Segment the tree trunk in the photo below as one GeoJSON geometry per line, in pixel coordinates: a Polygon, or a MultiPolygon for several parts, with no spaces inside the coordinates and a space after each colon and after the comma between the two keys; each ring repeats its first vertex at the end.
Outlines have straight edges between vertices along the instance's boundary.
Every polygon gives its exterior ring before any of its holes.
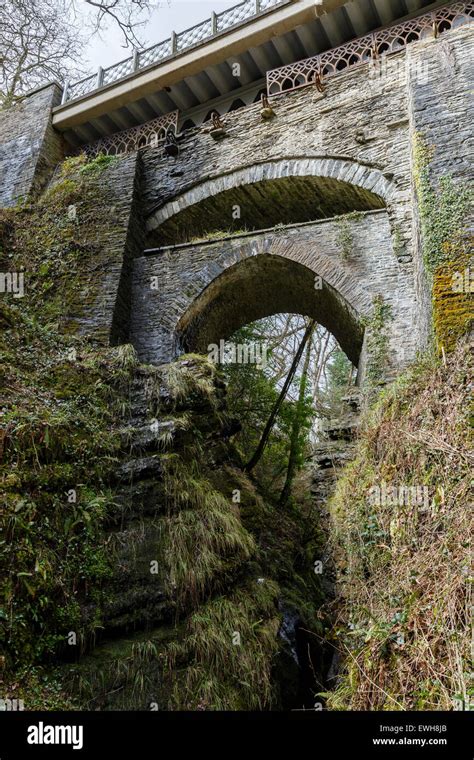
{"type": "Polygon", "coordinates": [[[302,419],[308,375],[312,346],[312,337],[315,325],[314,320],[309,325],[310,331],[305,356],[303,368],[300,380],[299,393],[295,415],[293,420],[290,441],[290,447],[288,464],[286,478],[284,486],[280,496],[280,504],[285,505],[290,498],[292,485],[296,471],[299,449],[299,441],[302,424],[302,419]]]}
{"type": "Polygon", "coordinates": [[[291,367],[282,389],[272,411],[269,419],[266,425],[256,451],[244,468],[245,471],[249,472],[253,469],[260,459],[265,449],[270,434],[282,403],[291,384],[306,344],[314,328],[315,322],[313,319],[306,329],[300,345],[293,360],[291,367]]]}

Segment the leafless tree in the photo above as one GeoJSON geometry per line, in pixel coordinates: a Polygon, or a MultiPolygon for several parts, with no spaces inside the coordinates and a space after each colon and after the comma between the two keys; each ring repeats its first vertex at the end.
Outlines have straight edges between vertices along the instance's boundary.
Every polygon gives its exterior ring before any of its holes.
{"type": "Polygon", "coordinates": [[[81,38],[67,23],[60,11],[60,4],[55,0],[0,0],[0,96],[3,106],[9,105],[25,92],[49,80],[62,80],[67,69],[74,66],[81,48],[81,38]]]}
{"type": "Polygon", "coordinates": [[[153,6],[152,0],[0,0],[0,104],[4,107],[13,103],[28,91],[48,81],[55,80],[61,82],[67,77],[76,76],[87,73],[80,63],[87,35],[100,33],[108,24],[114,24],[121,32],[124,46],[141,46],[137,34],[139,29],[146,21],[146,14],[153,6]]]}
{"type": "Polygon", "coordinates": [[[125,47],[140,47],[142,43],[138,35],[138,31],[146,22],[148,14],[154,4],[151,0],[69,0],[73,11],[77,11],[80,5],[84,4],[90,6],[94,12],[93,20],[95,31],[100,32],[104,24],[110,21],[120,29],[125,47]]]}

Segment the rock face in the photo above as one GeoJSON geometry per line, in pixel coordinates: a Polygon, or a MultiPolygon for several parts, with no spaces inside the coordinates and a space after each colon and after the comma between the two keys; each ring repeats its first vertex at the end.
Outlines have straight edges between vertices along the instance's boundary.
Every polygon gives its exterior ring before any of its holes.
{"type": "Polygon", "coordinates": [[[130,418],[120,432],[123,440],[123,450],[128,451],[115,470],[114,500],[117,508],[109,517],[109,534],[108,543],[114,556],[115,567],[111,579],[102,590],[105,602],[102,614],[103,635],[128,634],[136,629],[148,628],[172,617],[176,603],[163,562],[164,539],[172,510],[170,492],[170,463],[188,446],[191,439],[201,435],[206,437],[210,453],[218,442],[226,437],[227,424],[219,416],[219,380],[213,378],[211,368],[207,367],[209,388],[213,395],[212,402],[192,387],[191,383],[199,376],[202,359],[195,362],[180,362],[175,374],[183,373],[188,376],[190,394],[180,404],[166,380],[168,368],[137,368],[132,384],[130,418]]]}
{"type": "MultiPolygon", "coordinates": [[[[327,420],[323,426],[321,440],[312,447],[311,470],[311,492],[313,501],[319,517],[320,524],[327,529],[330,520],[327,504],[333,492],[338,476],[342,470],[354,458],[361,403],[361,394],[355,387],[350,395],[342,400],[343,407],[340,416],[336,419],[327,420]]],[[[325,592],[329,599],[334,595],[334,573],[323,575],[325,586],[325,592]]],[[[325,562],[331,562],[328,555],[321,559],[325,562]]]]}
{"type": "Polygon", "coordinates": [[[275,521],[276,505],[270,506],[244,472],[232,439],[239,426],[227,415],[224,382],[205,358],[189,355],[168,366],[136,368],[132,385],[130,417],[121,431],[124,453],[114,472],[114,508],[107,517],[104,540],[110,556],[110,573],[98,589],[82,600],[83,629],[97,627],[76,663],[59,667],[64,689],[73,704],[90,709],[176,709],[253,709],[311,707],[317,670],[319,689],[324,687],[329,654],[308,637],[308,630],[321,630],[317,612],[325,597],[320,580],[313,570],[313,553],[321,550],[306,536],[308,515],[294,508],[280,508],[275,521]]]}
{"type": "MultiPolygon", "coordinates": [[[[70,272],[48,275],[48,266],[70,257],[77,275],[68,298],[46,323],[69,327],[96,345],[123,344],[131,338],[141,359],[158,364],[188,350],[202,351],[248,321],[283,311],[311,314],[336,334],[352,361],[359,362],[361,384],[383,347],[382,380],[395,375],[427,341],[430,321],[427,274],[423,264],[412,148],[417,133],[436,148],[430,171],[435,183],[447,174],[460,183],[468,177],[468,107],[470,30],[463,27],[438,40],[423,41],[389,59],[386,71],[360,67],[332,79],[322,97],[309,88],[274,99],[275,118],[262,124],[258,105],[226,116],[226,137],[218,143],[202,130],[181,137],[179,158],[171,159],[156,147],[109,162],[74,166],[79,178],[57,172],[37,208],[26,206],[21,212],[36,237],[28,254],[37,270],[32,293],[64,295],[70,272]],[[371,324],[377,303],[391,312],[378,336],[371,324]],[[51,249],[49,226],[65,233],[51,249]],[[193,242],[194,237],[218,232],[218,239],[193,242]],[[144,254],[144,247],[164,244],[162,248],[144,254]],[[88,175],[95,191],[88,195],[88,175]]],[[[304,658],[309,644],[302,629],[318,630],[320,605],[334,594],[331,561],[322,544],[308,545],[292,510],[275,513],[242,470],[232,438],[239,425],[226,414],[224,385],[206,358],[190,355],[168,365],[137,367],[129,390],[130,414],[119,430],[120,456],[112,474],[113,507],[104,520],[110,566],[98,583],[81,584],[80,609],[85,655],[66,672],[74,677],[78,704],[101,708],[190,708],[265,709],[271,706],[305,704],[309,684],[301,684],[301,671],[315,667],[320,690],[324,690],[332,653],[314,646],[308,663],[304,658]],[[320,580],[312,566],[318,560],[328,569],[320,580]]],[[[61,138],[51,128],[50,115],[60,93],[51,85],[0,115],[0,203],[13,206],[22,195],[40,192],[62,156],[61,138]]],[[[347,413],[329,424],[313,456],[312,493],[316,513],[308,519],[327,525],[327,501],[341,467],[352,458],[359,400],[350,398],[347,413]]],[[[14,247],[18,258],[25,249],[20,235],[14,247]]]]}

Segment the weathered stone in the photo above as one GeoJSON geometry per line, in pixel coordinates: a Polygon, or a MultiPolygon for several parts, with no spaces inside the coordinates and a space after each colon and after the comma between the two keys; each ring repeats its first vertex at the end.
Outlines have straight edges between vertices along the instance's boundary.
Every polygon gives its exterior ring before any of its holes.
{"type": "MultiPolygon", "coordinates": [[[[268,308],[318,314],[342,342],[349,356],[365,368],[363,329],[373,296],[381,296],[391,307],[394,319],[390,322],[388,375],[397,373],[430,338],[429,284],[422,260],[413,173],[412,148],[414,132],[422,132],[436,149],[430,172],[434,182],[448,173],[456,182],[470,178],[472,149],[469,84],[472,80],[472,26],[465,25],[435,39],[421,40],[386,58],[380,66],[361,65],[328,80],[323,98],[309,87],[272,98],[275,118],[262,122],[259,103],[226,115],[226,140],[217,142],[203,129],[183,134],[178,158],[165,156],[160,146],[123,159],[103,173],[103,201],[119,218],[121,230],[98,229],[97,236],[110,247],[109,265],[102,277],[101,294],[78,319],[81,332],[116,344],[132,339],[142,360],[162,362],[179,353],[181,341],[202,348],[204,338],[212,333],[212,319],[206,328],[201,312],[200,340],[184,329],[189,309],[198,314],[207,287],[219,290],[219,277],[250,256],[290,259],[324,279],[324,298],[308,303],[309,291],[296,274],[298,267],[288,268],[285,286],[269,300],[263,287],[260,309],[240,308],[241,292],[229,289],[227,295],[233,302],[234,321],[222,326],[221,333],[268,312],[268,308]],[[364,231],[365,239],[356,240],[353,257],[343,262],[334,245],[336,226],[327,221],[307,227],[305,243],[297,247],[295,237],[304,233],[298,228],[252,235],[244,241],[237,238],[205,247],[174,245],[216,230],[252,229],[325,218],[354,209],[382,211],[369,217],[373,232],[364,231]],[[141,255],[143,248],[165,242],[175,246],[148,258],[141,255]],[[238,222],[231,216],[234,205],[241,207],[238,222]],[[150,289],[149,276],[156,277],[156,290],[150,289]]],[[[61,158],[61,140],[50,125],[51,106],[58,101],[58,88],[52,84],[24,99],[22,103],[0,114],[0,202],[10,206],[18,197],[41,189],[53,164],[61,158]]]]}
{"type": "Polygon", "coordinates": [[[60,103],[61,91],[59,86],[53,83],[37,90],[20,102],[0,112],[0,206],[11,206],[31,194],[39,193],[50,178],[56,165],[61,161],[64,155],[64,142],[62,137],[51,125],[51,109],[60,103]]]}

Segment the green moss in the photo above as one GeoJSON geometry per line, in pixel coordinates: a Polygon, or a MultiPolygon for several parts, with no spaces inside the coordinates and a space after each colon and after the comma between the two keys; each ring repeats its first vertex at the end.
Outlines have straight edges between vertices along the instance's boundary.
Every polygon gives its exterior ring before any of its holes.
{"type": "Polygon", "coordinates": [[[339,216],[336,220],[337,235],[336,240],[343,259],[348,260],[354,255],[354,243],[352,223],[357,222],[364,218],[363,212],[358,211],[354,211],[347,214],[339,216]]]}
{"type": "Polygon", "coordinates": [[[454,350],[459,339],[470,331],[474,319],[473,301],[471,289],[470,274],[472,267],[472,258],[463,240],[451,243],[446,243],[443,248],[445,260],[435,268],[433,275],[433,314],[434,324],[439,346],[447,352],[454,350]]]}
{"type": "Polygon", "coordinates": [[[370,318],[365,319],[364,323],[367,333],[367,371],[366,384],[367,392],[369,396],[384,383],[388,353],[388,342],[389,342],[387,325],[388,321],[392,319],[391,309],[389,305],[384,302],[382,296],[378,295],[373,298],[373,310],[370,318]]]}
{"type": "MultiPolygon", "coordinates": [[[[0,218],[0,244],[4,254],[8,253],[8,270],[24,272],[26,294],[21,306],[29,315],[64,332],[76,333],[81,320],[89,316],[91,308],[100,300],[102,279],[99,274],[108,269],[110,256],[105,237],[97,233],[106,227],[110,237],[122,232],[117,222],[111,222],[108,207],[103,202],[98,173],[108,167],[112,161],[97,161],[85,165],[83,157],[75,157],[65,161],[59,168],[55,179],[36,204],[29,203],[0,218]],[[94,167],[87,173],[82,172],[89,166],[94,167]]],[[[13,295],[7,295],[4,300],[12,301],[13,295]]]]}
{"type": "Polygon", "coordinates": [[[237,588],[235,592],[226,597],[218,597],[202,607],[187,620],[183,639],[168,646],[166,653],[166,673],[171,682],[169,709],[261,710],[273,705],[275,697],[271,676],[273,660],[278,650],[276,634],[281,623],[277,608],[278,587],[267,579],[262,582],[237,588]]]}
{"type": "Polygon", "coordinates": [[[436,148],[427,145],[424,135],[416,132],[413,145],[414,167],[414,177],[421,225],[423,260],[433,286],[433,310],[434,326],[439,349],[449,351],[455,347],[457,338],[469,331],[472,321],[469,315],[470,308],[468,298],[456,293],[449,281],[455,272],[463,271],[466,265],[466,247],[462,240],[465,236],[469,209],[472,205],[473,195],[472,187],[464,183],[455,183],[450,176],[441,177],[437,188],[433,188],[430,176],[430,166],[436,148]]]}
{"type": "Polygon", "coordinates": [[[438,188],[432,188],[430,176],[430,165],[436,149],[428,145],[422,133],[416,133],[414,137],[413,155],[414,159],[414,173],[415,186],[417,191],[423,242],[423,258],[428,272],[432,273],[436,267],[446,259],[445,246],[455,241],[463,235],[467,221],[467,213],[472,201],[472,189],[465,184],[460,183],[456,184],[450,176],[440,177],[438,188]]]}
{"type": "Polygon", "coordinates": [[[99,155],[94,158],[83,165],[80,169],[80,174],[83,175],[97,174],[101,172],[112,164],[116,163],[118,161],[118,157],[116,156],[99,153],[99,155]]]}
{"type": "Polygon", "coordinates": [[[112,557],[105,544],[103,525],[114,502],[108,482],[115,461],[120,453],[120,440],[113,427],[117,424],[112,399],[128,397],[129,375],[122,365],[116,349],[101,351],[89,347],[86,342],[60,335],[30,318],[17,306],[1,302],[0,319],[4,326],[0,338],[0,348],[7,360],[3,367],[4,389],[1,400],[4,413],[1,441],[3,460],[0,470],[3,498],[1,521],[6,540],[0,547],[4,578],[2,645],[7,654],[7,674],[15,662],[32,663],[64,646],[66,634],[73,629],[84,642],[100,623],[99,618],[87,624],[81,617],[80,607],[86,593],[99,588],[110,573],[112,557]],[[67,361],[63,358],[72,351],[76,359],[67,361]]]}

